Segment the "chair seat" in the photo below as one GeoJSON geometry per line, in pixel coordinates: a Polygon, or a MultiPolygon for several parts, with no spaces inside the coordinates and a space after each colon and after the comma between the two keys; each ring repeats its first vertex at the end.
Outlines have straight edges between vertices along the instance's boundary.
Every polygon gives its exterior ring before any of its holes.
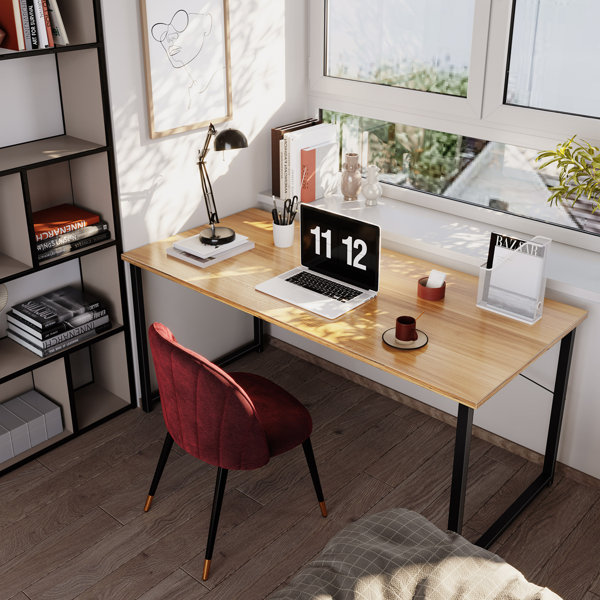
{"type": "Polygon", "coordinates": [[[312,430],[312,419],[307,409],[293,396],[278,385],[263,377],[255,374],[239,372],[228,373],[246,392],[254,405],[258,419],[265,432],[271,457],[276,456],[294,448],[310,437],[312,430]]]}

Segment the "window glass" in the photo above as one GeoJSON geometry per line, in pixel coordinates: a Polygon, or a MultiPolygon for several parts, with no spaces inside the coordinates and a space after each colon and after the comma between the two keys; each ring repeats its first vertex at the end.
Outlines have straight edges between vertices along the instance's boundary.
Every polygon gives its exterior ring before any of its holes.
{"type": "Polygon", "coordinates": [[[327,46],[325,75],[335,77],[466,97],[475,0],[372,0],[368,3],[363,0],[328,0],[326,4],[327,46]]]}
{"type": "Polygon", "coordinates": [[[322,111],[324,121],[337,124],[340,138],[340,161],[346,152],[357,152],[364,172],[368,164],[376,164],[381,170],[379,181],[501,211],[600,235],[600,211],[591,214],[595,204],[581,199],[574,205],[569,201],[560,205],[550,205],[546,202],[551,193],[547,189],[558,181],[557,172],[549,167],[540,171],[536,150],[454,134],[393,123],[331,111],[322,111]]]}
{"type": "Polygon", "coordinates": [[[597,75],[600,50],[600,37],[597,32],[600,21],[600,2],[596,0],[515,0],[513,6],[513,22],[505,103],[514,105],[596,117],[600,117],[600,79],[597,75]]]}

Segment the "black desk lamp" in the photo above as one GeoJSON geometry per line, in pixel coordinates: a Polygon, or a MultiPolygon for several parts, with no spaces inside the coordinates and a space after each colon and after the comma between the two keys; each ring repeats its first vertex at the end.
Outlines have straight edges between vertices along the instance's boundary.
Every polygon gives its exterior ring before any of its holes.
{"type": "Polygon", "coordinates": [[[208,152],[211,139],[216,134],[214,145],[216,151],[220,151],[224,150],[245,148],[249,145],[244,134],[238,130],[234,129],[226,129],[217,134],[214,125],[211,123],[208,130],[204,146],[199,153],[198,163],[206,208],[209,219],[210,227],[200,232],[199,237],[202,243],[215,246],[232,242],[235,238],[235,233],[232,229],[225,227],[215,227],[215,223],[219,223],[212,187],[208,175],[206,167],[205,159],[208,152]]]}

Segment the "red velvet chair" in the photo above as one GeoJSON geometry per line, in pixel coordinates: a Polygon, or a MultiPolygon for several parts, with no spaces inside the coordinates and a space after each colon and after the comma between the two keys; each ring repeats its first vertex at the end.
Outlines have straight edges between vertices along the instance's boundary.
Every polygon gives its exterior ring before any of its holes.
{"type": "Polygon", "coordinates": [[[186,452],[218,468],[203,573],[203,581],[208,578],[228,470],[251,470],[265,465],[271,458],[302,444],[323,518],[328,514],[326,508],[310,439],[312,422],[309,412],[297,399],[274,383],[258,375],[247,373],[227,373],[203,357],[179,344],[166,326],[155,322],[149,328],[149,341],[155,367],[162,407],[167,433],[151,485],[144,510],[148,512],[174,441],[186,452]]]}

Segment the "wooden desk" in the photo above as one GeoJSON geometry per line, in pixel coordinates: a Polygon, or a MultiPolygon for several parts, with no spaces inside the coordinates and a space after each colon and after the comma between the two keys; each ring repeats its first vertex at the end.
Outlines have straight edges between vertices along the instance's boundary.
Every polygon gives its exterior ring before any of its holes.
{"type": "Polygon", "coordinates": [[[256,248],[205,269],[198,268],[166,256],[166,250],[175,240],[199,233],[200,228],[124,253],[121,257],[131,264],[142,388],[142,404],[147,411],[151,406],[141,270],[152,272],[245,312],[255,317],[255,337],[253,342],[225,357],[221,364],[226,364],[247,351],[262,348],[262,321],[269,322],[458,402],[458,419],[449,514],[449,529],[461,532],[465,497],[473,412],[557,342],[561,343],[543,472],[477,543],[487,548],[543,488],[551,484],[553,479],[575,330],[588,314],[584,310],[546,299],[542,319],[532,326],[476,308],[477,278],[418,259],[387,250],[382,251],[380,289],[377,297],[333,322],[253,290],[255,285],[300,264],[298,226],[294,248],[282,249],[273,247],[271,214],[257,209],[249,209],[225,219],[221,223],[254,240],[256,248]],[[404,314],[416,316],[423,311],[417,326],[429,335],[429,343],[421,349],[408,352],[392,349],[382,342],[382,332],[394,326],[395,318],[404,314]],[[430,272],[433,267],[448,272],[446,298],[438,303],[417,298],[417,280],[430,272]]]}

